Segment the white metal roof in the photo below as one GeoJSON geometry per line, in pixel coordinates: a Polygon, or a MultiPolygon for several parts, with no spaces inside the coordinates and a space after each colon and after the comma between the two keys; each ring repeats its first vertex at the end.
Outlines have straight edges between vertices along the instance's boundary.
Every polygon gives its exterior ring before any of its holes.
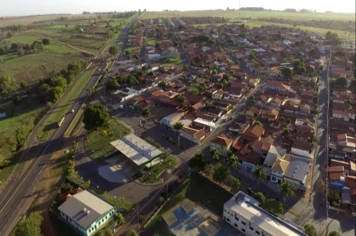
{"type": "Polygon", "coordinates": [[[120,140],[112,141],[110,144],[113,146],[124,155],[130,159],[137,165],[141,165],[151,160],[155,157],[163,153],[162,152],[162,151],[155,147],[139,137],[133,134],[130,134],[125,136],[120,140]]]}
{"type": "Polygon", "coordinates": [[[269,213],[257,206],[247,198],[245,198],[246,194],[240,191],[233,197],[224,204],[224,206],[230,209],[247,220],[253,224],[258,226],[261,229],[271,235],[286,236],[294,236],[307,235],[295,227],[269,213]],[[235,196],[240,196],[238,201],[235,200],[235,196]]]}

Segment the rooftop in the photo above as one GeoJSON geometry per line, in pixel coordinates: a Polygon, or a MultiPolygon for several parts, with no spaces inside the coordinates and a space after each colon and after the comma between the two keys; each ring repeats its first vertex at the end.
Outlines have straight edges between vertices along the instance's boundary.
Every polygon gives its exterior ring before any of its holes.
{"type": "Polygon", "coordinates": [[[307,159],[303,157],[292,156],[289,167],[287,171],[284,176],[287,177],[295,179],[305,184],[306,182],[307,177],[309,169],[310,161],[310,159],[307,159]]]}
{"type": "Polygon", "coordinates": [[[96,221],[103,215],[111,211],[114,207],[87,191],[85,190],[72,196],[61,205],[58,209],[62,212],[67,216],[71,218],[72,220],[85,229],[87,229],[96,221]]]}
{"type": "Polygon", "coordinates": [[[162,154],[162,151],[147,142],[139,137],[133,134],[130,134],[125,136],[120,140],[116,140],[111,142],[110,144],[123,154],[130,159],[137,165],[141,165],[146,163],[161,154],[162,154]]]}
{"type": "Polygon", "coordinates": [[[278,218],[264,210],[257,205],[256,200],[250,197],[240,190],[238,193],[224,204],[224,207],[230,208],[232,210],[242,216],[247,220],[252,223],[256,225],[260,228],[267,233],[271,235],[286,236],[295,236],[306,235],[296,227],[278,218]],[[237,196],[237,201],[235,200],[237,196]]]}

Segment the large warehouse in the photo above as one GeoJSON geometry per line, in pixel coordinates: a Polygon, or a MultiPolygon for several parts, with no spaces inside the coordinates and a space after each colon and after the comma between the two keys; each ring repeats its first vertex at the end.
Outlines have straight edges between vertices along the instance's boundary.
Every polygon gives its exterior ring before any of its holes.
{"type": "Polygon", "coordinates": [[[123,137],[122,139],[113,141],[110,144],[116,148],[120,152],[138,166],[146,165],[147,166],[152,166],[159,163],[159,158],[156,158],[163,153],[163,152],[146,141],[139,137],[133,134],[130,134],[123,137]]]}

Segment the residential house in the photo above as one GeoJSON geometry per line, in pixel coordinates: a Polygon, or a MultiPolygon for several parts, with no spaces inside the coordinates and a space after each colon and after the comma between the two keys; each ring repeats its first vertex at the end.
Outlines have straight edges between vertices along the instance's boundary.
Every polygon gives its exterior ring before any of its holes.
{"type": "Polygon", "coordinates": [[[285,155],[286,151],[286,150],[278,146],[271,145],[271,146],[267,154],[263,164],[263,170],[266,176],[270,179],[271,175],[272,168],[278,157],[282,157],[285,155]]]}
{"type": "Polygon", "coordinates": [[[224,221],[228,223],[238,231],[241,232],[234,235],[259,236],[257,235],[266,236],[308,236],[304,233],[302,228],[295,225],[292,225],[289,221],[285,221],[259,207],[257,200],[245,193],[240,191],[224,204],[223,217],[224,221]]]}
{"type": "Polygon", "coordinates": [[[244,142],[247,143],[249,143],[258,140],[260,140],[262,136],[263,136],[265,132],[264,128],[263,128],[258,125],[254,125],[250,127],[241,135],[240,139],[244,142]]]}
{"type": "Polygon", "coordinates": [[[330,150],[329,151],[329,156],[330,158],[339,159],[343,160],[346,159],[347,153],[345,151],[341,151],[333,149],[332,149],[330,150]]]}
{"type": "Polygon", "coordinates": [[[332,113],[332,117],[337,119],[341,119],[345,121],[349,121],[350,114],[349,111],[338,110],[334,110],[333,108],[332,113]]]}
{"type": "Polygon", "coordinates": [[[265,142],[259,140],[253,141],[255,142],[250,143],[250,146],[254,152],[258,153],[262,158],[265,158],[267,155],[272,145],[271,143],[265,142]]]}
{"type": "Polygon", "coordinates": [[[216,149],[220,155],[226,156],[228,151],[229,151],[234,142],[234,140],[227,137],[227,136],[223,134],[218,136],[210,142],[210,148],[216,148],[216,149]]]}
{"type": "Polygon", "coordinates": [[[228,94],[227,98],[230,99],[235,100],[241,98],[247,91],[247,84],[244,82],[234,81],[236,82],[231,83],[228,89],[228,94]]]}
{"type": "Polygon", "coordinates": [[[216,91],[212,94],[212,98],[215,99],[222,99],[224,97],[225,91],[222,89],[220,89],[216,91]]]}
{"type": "Polygon", "coordinates": [[[269,98],[266,103],[271,106],[275,108],[279,109],[281,105],[283,100],[282,99],[278,97],[273,97],[275,98],[269,98]]]}
{"type": "Polygon", "coordinates": [[[199,143],[205,138],[206,134],[206,133],[204,129],[197,129],[190,127],[183,127],[181,130],[180,135],[188,140],[193,143],[197,144],[199,143]]]}
{"type": "Polygon", "coordinates": [[[350,136],[349,136],[345,133],[343,134],[338,134],[336,140],[338,145],[351,148],[355,149],[356,147],[356,139],[354,137],[350,136]]]}
{"type": "Polygon", "coordinates": [[[294,189],[298,190],[305,191],[307,186],[307,180],[311,164],[311,160],[306,158],[292,155],[289,166],[287,171],[284,175],[284,181],[291,183],[294,188],[294,189]]]}
{"type": "Polygon", "coordinates": [[[253,88],[257,87],[260,82],[260,78],[256,76],[257,77],[252,77],[250,76],[249,80],[248,85],[253,88]]]}
{"type": "Polygon", "coordinates": [[[266,110],[262,111],[261,116],[263,118],[267,120],[269,121],[267,122],[274,122],[278,119],[279,113],[279,111],[275,109],[268,109],[270,110],[266,110]]]}
{"type": "Polygon", "coordinates": [[[89,192],[84,190],[68,198],[63,204],[58,207],[59,215],[67,224],[74,228],[82,235],[88,236],[96,234],[99,230],[103,228],[114,216],[115,212],[115,208],[111,205],[89,192]]]}
{"type": "Polygon", "coordinates": [[[170,47],[163,49],[161,52],[160,56],[163,58],[174,58],[179,56],[179,54],[176,48],[174,47],[170,47]]]}
{"type": "Polygon", "coordinates": [[[160,122],[160,124],[165,125],[172,128],[174,124],[178,122],[185,114],[184,112],[177,112],[173,113],[167,116],[162,118],[160,122]]]}
{"type": "Polygon", "coordinates": [[[291,154],[302,157],[310,159],[313,159],[314,157],[314,153],[312,147],[312,145],[308,142],[300,140],[293,139],[293,144],[291,150],[291,154]]]}
{"type": "Polygon", "coordinates": [[[241,165],[243,169],[249,172],[254,172],[256,167],[257,166],[261,164],[262,159],[260,155],[261,154],[259,154],[255,152],[249,152],[243,155],[239,155],[239,162],[240,160],[242,164],[241,165]]]}
{"type": "Polygon", "coordinates": [[[301,100],[299,99],[295,99],[287,98],[283,100],[281,108],[282,108],[284,112],[293,113],[294,113],[299,110],[299,106],[301,102],[301,100]]]}
{"type": "Polygon", "coordinates": [[[305,103],[301,103],[299,106],[299,112],[307,114],[309,114],[311,110],[311,106],[309,104],[305,103]]]}
{"type": "Polygon", "coordinates": [[[292,157],[288,154],[285,154],[285,155],[281,157],[277,157],[277,158],[271,169],[271,175],[270,180],[273,184],[274,183],[280,184],[284,179],[284,174],[286,174],[290,164],[291,158],[292,157]]]}
{"type": "Polygon", "coordinates": [[[264,86],[265,89],[270,90],[279,91],[277,92],[281,91],[285,92],[290,91],[292,90],[290,86],[288,85],[286,85],[279,81],[276,81],[268,80],[264,86]]]}
{"type": "Polygon", "coordinates": [[[248,116],[253,117],[257,117],[261,114],[262,110],[254,106],[251,107],[247,110],[246,110],[245,114],[248,116]]]}

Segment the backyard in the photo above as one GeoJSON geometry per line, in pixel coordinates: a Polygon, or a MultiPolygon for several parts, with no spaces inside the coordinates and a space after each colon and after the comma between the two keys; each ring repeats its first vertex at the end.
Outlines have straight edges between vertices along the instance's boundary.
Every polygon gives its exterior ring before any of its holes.
{"type": "Polygon", "coordinates": [[[111,141],[119,139],[123,136],[130,133],[129,129],[114,119],[109,120],[109,130],[105,130],[104,128],[100,128],[97,130],[92,131],[87,134],[85,140],[85,150],[88,155],[93,159],[97,159],[102,157],[106,154],[112,153],[116,150],[110,143],[111,141]],[[105,137],[104,135],[105,132],[105,137]]]}

